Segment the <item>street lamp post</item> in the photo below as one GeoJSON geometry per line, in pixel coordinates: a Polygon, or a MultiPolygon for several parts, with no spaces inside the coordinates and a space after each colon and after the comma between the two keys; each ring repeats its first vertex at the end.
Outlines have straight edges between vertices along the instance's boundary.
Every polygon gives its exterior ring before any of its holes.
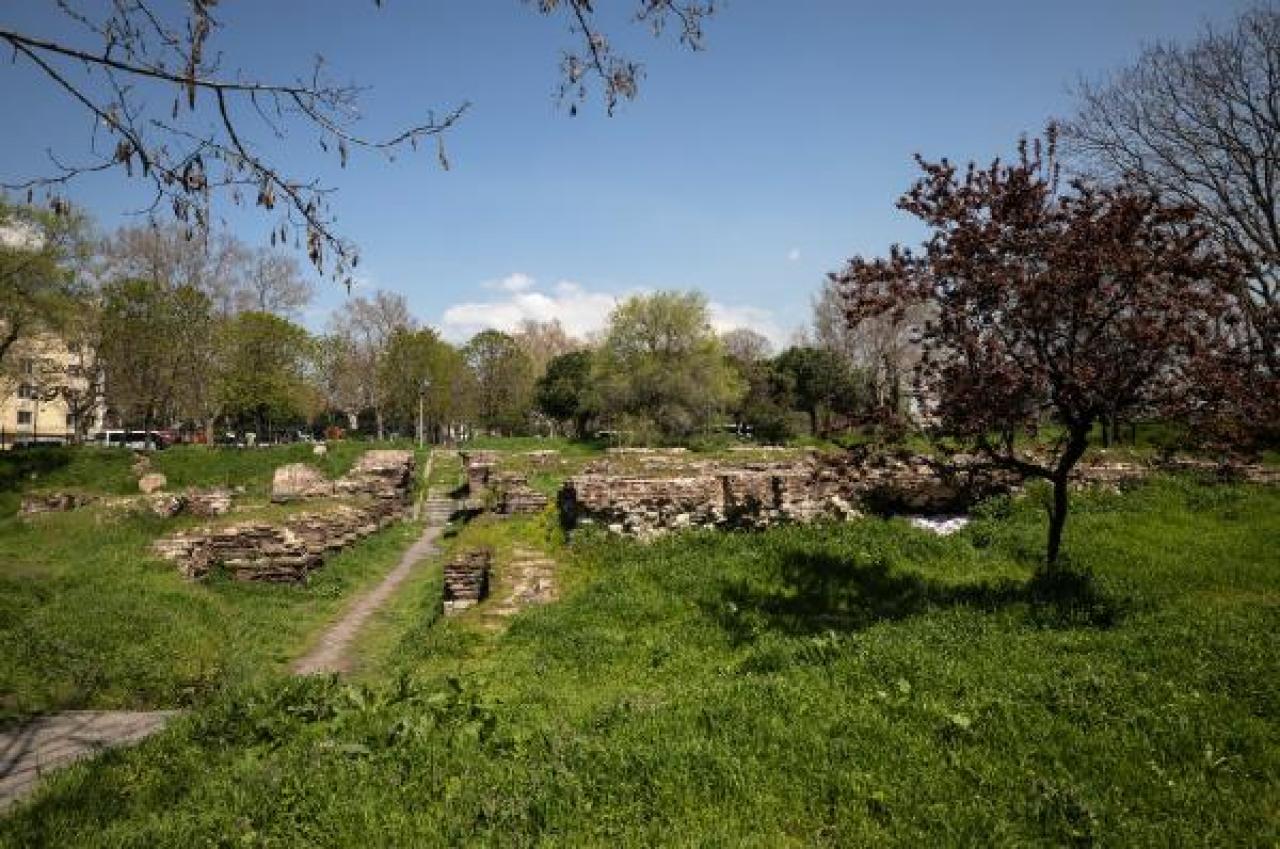
{"type": "Polygon", "coordinates": [[[424,438],[425,434],[424,425],[424,410],[425,398],[431,382],[429,378],[424,377],[421,381],[418,402],[418,419],[417,426],[418,444],[419,448],[424,447],[424,438]]]}

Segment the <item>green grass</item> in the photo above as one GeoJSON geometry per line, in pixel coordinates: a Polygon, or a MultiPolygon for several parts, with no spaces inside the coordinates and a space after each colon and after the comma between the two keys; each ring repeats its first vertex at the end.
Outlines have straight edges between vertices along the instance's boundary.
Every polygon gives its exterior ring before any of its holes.
{"type": "Polygon", "coordinates": [[[152,558],[146,548],[155,537],[178,526],[175,522],[114,511],[88,509],[26,521],[0,520],[0,719],[62,709],[176,707],[199,703],[218,689],[276,671],[296,655],[315,630],[335,614],[351,594],[385,574],[420,529],[405,523],[369,538],[333,557],[302,586],[251,584],[219,578],[194,583],[181,578],[172,564],[152,558]]]}
{"type": "MultiPolygon", "coordinates": [[[[0,824],[0,844],[15,846],[299,846],[602,845],[779,846],[941,845],[1272,846],[1280,839],[1280,582],[1274,550],[1280,535],[1280,490],[1207,486],[1178,479],[1153,481],[1130,493],[1080,498],[1066,538],[1073,565],[1093,576],[1052,584],[1028,581],[1043,549],[1043,512],[1036,498],[990,503],[970,530],[947,539],[929,536],[893,519],[745,534],[688,533],[649,545],[584,535],[559,552],[570,589],[562,602],[527,611],[500,634],[485,633],[459,618],[432,622],[429,580],[413,594],[425,616],[394,621],[380,640],[387,653],[382,682],[364,688],[325,680],[268,682],[226,694],[133,751],[116,751],[54,777],[37,797],[0,824]]],[[[469,534],[536,535],[537,519],[527,524],[469,534]]]]}
{"type": "Polygon", "coordinates": [[[520,452],[554,450],[568,456],[585,456],[602,454],[607,443],[594,440],[573,440],[561,437],[495,437],[481,436],[458,444],[459,451],[478,450],[520,452]]]}
{"type": "MultiPolygon", "coordinates": [[[[351,441],[329,443],[327,455],[316,457],[308,443],[250,449],[185,445],[149,454],[152,469],[165,474],[170,491],[188,487],[243,486],[249,496],[264,497],[268,495],[274,468],[287,463],[308,462],[333,478],[345,472],[371,444],[351,441]]],[[[43,447],[36,449],[0,453],[0,518],[16,514],[23,492],[78,491],[104,495],[137,494],[136,478],[131,470],[135,455],[127,450],[89,447],[43,447]]]]}

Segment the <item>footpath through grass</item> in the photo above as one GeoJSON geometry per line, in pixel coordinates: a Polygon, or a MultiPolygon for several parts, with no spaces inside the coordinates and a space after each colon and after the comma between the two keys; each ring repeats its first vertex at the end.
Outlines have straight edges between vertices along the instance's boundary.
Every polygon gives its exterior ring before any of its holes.
{"type": "MultiPolygon", "coordinates": [[[[420,523],[398,524],[334,556],[302,586],[247,584],[216,577],[196,583],[183,579],[173,565],[151,556],[149,545],[160,536],[201,522],[190,518],[164,519],[122,507],[94,507],[27,518],[0,518],[0,724],[33,714],[70,709],[170,708],[201,704],[222,688],[276,676],[355,592],[377,582],[421,531],[420,523]]],[[[333,443],[325,457],[313,457],[310,445],[254,449],[175,448],[152,455],[152,467],[168,476],[170,487],[225,485],[243,487],[237,512],[222,522],[326,508],[317,502],[286,507],[266,505],[273,469],[286,462],[313,462],[333,477],[347,470],[366,444],[333,443]]],[[[106,496],[136,491],[129,452],[87,448],[18,452],[2,458],[8,491],[16,497],[25,491],[71,488],[106,496]]]]}
{"type": "Polygon", "coordinates": [[[258,846],[651,845],[787,846],[944,845],[1272,846],[1280,837],[1280,582],[1275,545],[1280,536],[1280,491],[1155,481],[1129,494],[1083,497],[1068,529],[1068,551],[1096,578],[1050,586],[1026,582],[1043,544],[1043,513],[1035,500],[991,504],[970,530],[949,539],[932,538],[896,520],[750,534],[689,533],[651,545],[582,537],[561,553],[572,581],[564,601],[523,613],[501,634],[486,634],[453,618],[387,635],[387,680],[364,688],[326,680],[282,680],[228,694],[141,746],[71,768],[0,825],[0,846],[258,846]]]}

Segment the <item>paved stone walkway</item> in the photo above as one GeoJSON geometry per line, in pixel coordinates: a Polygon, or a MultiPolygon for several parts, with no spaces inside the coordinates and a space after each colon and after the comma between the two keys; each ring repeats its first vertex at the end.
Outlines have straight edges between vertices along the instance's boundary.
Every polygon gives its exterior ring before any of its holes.
{"type": "Polygon", "coordinates": [[[382,607],[419,562],[438,553],[437,541],[447,521],[456,509],[456,503],[448,499],[429,497],[424,504],[427,524],[422,536],[406,551],[399,562],[374,589],[356,600],[340,619],[327,630],[313,649],[294,663],[293,672],[299,675],[345,673],[350,671],[353,661],[348,652],[349,646],[368,619],[382,607]]]}
{"type": "Polygon", "coordinates": [[[487,614],[505,619],[518,613],[529,605],[547,603],[556,599],[555,569],[556,563],[540,551],[517,547],[512,553],[510,562],[503,567],[503,584],[508,588],[500,599],[495,599],[487,609],[487,614]]]}
{"type": "Polygon", "coordinates": [[[48,772],[82,758],[92,756],[107,748],[134,743],[162,729],[178,711],[129,712],[125,711],[72,711],[33,719],[11,731],[0,733],[0,811],[4,809],[34,789],[40,778],[48,772]]]}

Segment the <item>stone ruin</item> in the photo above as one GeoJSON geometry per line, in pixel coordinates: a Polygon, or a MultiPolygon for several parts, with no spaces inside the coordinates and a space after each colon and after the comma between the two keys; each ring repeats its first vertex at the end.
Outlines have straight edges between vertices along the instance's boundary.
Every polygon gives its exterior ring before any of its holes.
{"type": "MultiPolygon", "coordinates": [[[[568,480],[558,495],[562,518],[567,527],[595,523],[613,532],[644,538],[688,527],[759,528],[785,522],[805,523],[824,518],[848,519],[866,512],[950,517],[964,512],[979,499],[1017,490],[1024,481],[1015,473],[985,468],[973,457],[957,456],[941,462],[909,453],[875,453],[864,451],[840,455],[812,454],[799,460],[770,462],[679,461],[671,458],[662,466],[645,465],[643,474],[609,474],[607,461],[589,466],[586,472],[568,480]]],[[[1154,470],[1150,465],[1101,459],[1076,467],[1075,486],[1096,485],[1118,486],[1142,479],[1154,470]]],[[[1154,468],[1209,473],[1219,478],[1261,483],[1280,483],[1280,470],[1259,466],[1233,466],[1195,461],[1170,461],[1154,468]]]]}
{"type": "Polygon", "coordinates": [[[495,489],[497,494],[495,512],[506,516],[536,514],[542,512],[550,503],[548,496],[529,486],[525,477],[507,473],[498,479],[495,489]]]}
{"type": "Polygon", "coordinates": [[[279,503],[315,498],[362,495],[380,499],[403,500],[411,488],[415,463],[414,452],[406,450],[370,450],[361,455],[347,474],[335,480],[330,480],[320,471],[305,463],[290,464],[276,468],[272,485],[272,500],[279,503]]]}
{"type": "Polygon", "coordinates": [[[182,573],[189,578],[202,578],[215,568],[223,568],[236,580],[279,582],[299,582],[323,564],[324,558],[386,527],[404,515],[389,502],[376,502],[359,506],[341,505],[330,511],[302,513],[280,523],[246,522],[213,529],[207,528],[178,533],[153,543],[153,551],[163,558],[177,563],[182,573]]]}
{"type": "Polygon", "coordinates": [[[491,483],[496,481],[498,457],[497,452],[487,451],[470,451],[460,453],[464,466],[468,494],[473,498],[482,498],[489,488],[491,483]]]}
{"type": "Polygon", "coordinates": [[[213,488],[208,490],[190,489],[176,494],[157,492],[146,497],[147,508],[153,513],[162,517],[170,517],[181,514],[185,514],[203,518],[212,518],[229,513],[232,507],[232,492],[225,488],[213,488]]]}
{"type": "Polygon", "coordinates": [[[494,451],[462,452],[470,503],[477,509],[490,509],[501,516],[536,514],[544,510],[551,501],[548,497],[530,486],[525,476],[512,473],[499,473],[498,468],[498,456],[494,451]]]}
{"type": "Polygon", "coordinates": [[[493,553],[490,549],[480,548],[457,553],[444,568],[443,608],[446,615],[456,613],[474,606],[487,597],[489,590],[489,580],[493,553]]]}
{"type": "Polygon", "coordinates": [[[192,488],[179,493],[156,492],[134,497],[102,497],[85,493],[61,492],[38,494],[25,497],[21,503],[19,514],[26,516],[55,512],[65,512],[96,504],[111,508],[141,510],[165,518],[183,514],[206,518],[224,515],[232,509],[232,492],[226,488],[196,489],[192,488]]]}
{"type": "Polygon", "coordinates": [[[153,552],[176,563],[185,576],[198,579],[216,568],[223,568],[238,580],[294,582],[304,580],[309,572],[321,566],[326,555],[340,550],[402,518],[411,500],[415,459],[412,451],[379,450],[366,452],[347,475],[331,483],[308,466],[303,474],[296,464],[279,468],[273,481],[273,500],[285,501],[335,495],[353,496],[355,503],[339,505],[330,510],[303,513],[275,523],[262,521],[244,522],[217,528],[200,528],[175,534],[154,543],[153,552]]]}
{"type": "Polygon", "coordinates": [[[25,496],[20,503],[19,513],[25,516],[53,512],[64,512],[80,508],[94,503],[99,500],[96,496],[71,492],[55,492],[25,496]]]}
{"type": "Polygon", "coordinates": [[[697,473],[646,477],[587,473],[571,478],[560,491],[559,504],[566,525],[599,524],[614,532],[643,537],[686,527],[759,528],[785,522],[811,522],[822,518],[845,519],[861,516],[862,511],[938,514],[958,512],[979,498],[1009,491],[1017,483],[1011,475],[989,472],[962,458],[941,465],[914,454],[841,456],[811,455],[797,461],[699,465],[697,473]]]}

